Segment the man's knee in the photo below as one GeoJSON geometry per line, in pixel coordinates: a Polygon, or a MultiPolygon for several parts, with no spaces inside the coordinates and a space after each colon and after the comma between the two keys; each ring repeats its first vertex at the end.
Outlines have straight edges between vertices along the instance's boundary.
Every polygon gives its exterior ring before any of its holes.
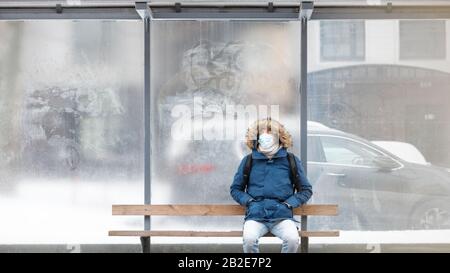
{"type": "Polygon", "coordinates": [[[244,244],[249,245],[257,244],[259,240],[259,236],[258,238],[257,234],[253,234],[249,233],[251,234],[244,234],[243,239],[244,244]]]}
{"type": "Polygon", "coordinates": [[[290,245],[299,245],[300,239],[298,235],[299,234],[288,234],[285,236],[283,236],[282,241],[290,245]]]}

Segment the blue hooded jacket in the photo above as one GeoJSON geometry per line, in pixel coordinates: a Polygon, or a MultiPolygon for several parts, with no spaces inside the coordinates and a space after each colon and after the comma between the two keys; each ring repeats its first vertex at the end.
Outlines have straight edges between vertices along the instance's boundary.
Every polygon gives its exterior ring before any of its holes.
{"type": "Polygon", "coordinates": [[[234,181],[230,187],[230,192],[233,199],[241,205],[247,207],[246,211],[245,220],[251,220],[271,222],[287,219],[293,219],[293,214],[292,209],[300,206],[306,203],[312,195],[312,187],[305,175],[300,159],[295,155],[295,159],[300,179],[301,192],[296,192],[293,186],[293,181],[289,165],[286,148],[282,148],[270,159],[255,149],[252,150],[252,166],[246,191],[243,177],[246,157],[242,160],[234,177],[234,181]],[[292,208],[288,207],[285,203],[289,204],[292,208]]]}

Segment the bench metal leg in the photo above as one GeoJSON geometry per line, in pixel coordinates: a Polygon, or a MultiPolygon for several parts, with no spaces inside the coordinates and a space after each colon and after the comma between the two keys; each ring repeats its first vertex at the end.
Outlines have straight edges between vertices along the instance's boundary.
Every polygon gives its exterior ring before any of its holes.
{"type": "Polygon", "coordinates": [[[301,240],[301,253],[308,253],[309,247],[308,248],[309,242],[309,238],[307,237],[302,237],[301,240]]]}
{"type": "MultiPolygon", "coordinates": [[[[309,249],[309,238],[307,237],[301,237],[301,253],[308,253],[309,249]]],[[[307,231],[307,216],[301,216],[301,231],[307,231]]]]}
{"type": "MultiPolygon", "coordinates": [[[[300,125],[301,132],[300,143],[300,150],[302,162],[302,165],[304,169],[305,175],[307,175],[307,169],[308,163],[307,154],[307,121],[308,111],[307,109],[308,105],[307,101],[308,93],[308,83],[308,63],[307,59],[308,55],[308,40],[307,42],[308,34],[308,24],[309,16],[307,15],[301,17],[301,24],[300,57],[300,74],[301,78],[300,83],[300,125]]],[[[301,253],[308,253],[309,237],[301,237],[301,253]]],[[[307,216],[302,214],[301,221],[301,230],[306,232],[307,228],[307,216]]],[[[303,4],[308,2],[305,1],[301,1],[301,9],[303,8],[303,4]]]]}
{"type": "Polygon", "coordinates": [[[142,252],[145,253],[150,253],[150,237],[140,237],[141,244],[142,248],[142,252]]]}

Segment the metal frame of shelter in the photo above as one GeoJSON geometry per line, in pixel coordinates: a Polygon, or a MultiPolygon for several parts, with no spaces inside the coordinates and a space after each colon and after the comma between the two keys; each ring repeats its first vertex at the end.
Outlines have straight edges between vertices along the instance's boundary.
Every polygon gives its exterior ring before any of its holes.
{"type": "MultiPolygon", "coordinates": [[[[55,19],[72,20],[142,20],[144,28],[144,119],[145,125],[144,156],[145,172],[144,181],[145,185],[144,204],[151,204],[151,149],[150,108],[151,104],[150,87],[151,76],[150,69],[151,51],[150,53],[151,25],[153,20],[222,20],[229,21],[233,20],[246,21],[297,21],[301,22],[300,33],[300,86],[299,90],[301,107],[300,114],[301,141],[300,146],[301,156],[305,171],[307,170],[307,59],[307,25],[309,20],[370,19],[450,19],[450,5],[395,5],[391,3],[380,5],[345,5],[315,4],[311,1],[304,1],[283,3],[263,2],[258,3],[230,2],[208,2],[197,3],[191,2],[157,3],[146,1],[139,1],[132,4],[91,4],[67,5],[63,4],[45,5],[4,5],[0,4],[0,20],[51,20],[55,19]]],[[[149,231],[151,227],[150,216],[144,216],[144,229],[149,231]]],[[[150,247],[150,237],[142,237],[141,242],[144,247],[150,247]]],[[[303,229],[307,224],[307,217],[302,215],[301,224],[303,229]]],[[[302,238],[302,246],[308,246],[308,238],[302,238]]],[[[301,249],[303,253],[308,249],[301,249]]]]}

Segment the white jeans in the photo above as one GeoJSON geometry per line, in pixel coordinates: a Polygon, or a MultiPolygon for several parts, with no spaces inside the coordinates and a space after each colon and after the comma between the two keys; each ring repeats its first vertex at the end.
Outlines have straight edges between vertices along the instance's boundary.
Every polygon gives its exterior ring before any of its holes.
{"type": "Polygon", "coordinates": [[[278,237],[283,241],[281,251],[283,253],[296,253],[299,245],[299,237],[297,227],[294,221],[287,219],[280,222],[272,227],[271,230],[264,224],[253,220],[249,220],[245,221],[243,231],[243,247],[244,253],[259,253],[259,238],[263,236],[270,231],[273,235],[278,237]]]}

